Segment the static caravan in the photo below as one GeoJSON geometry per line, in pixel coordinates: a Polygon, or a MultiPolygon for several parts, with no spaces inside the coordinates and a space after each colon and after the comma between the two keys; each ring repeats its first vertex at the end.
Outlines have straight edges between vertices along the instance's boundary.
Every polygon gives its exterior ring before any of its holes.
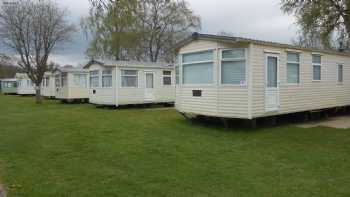
{"type": "Polygon", "coordinates": [[[250,39],[202,34],[196,33],[178,44],[177,49],[179,56],[177,66],[176,110],[184,114],[199,115],[226,118],[246,119],[255,121],[256,118],[301,112],[306,112],[346,106],[350,105],[350,54],[338,51],[301,48],[289,45],[250,39]]]}
{"type": "Polygon", "coordinates": [[[50,72],[45,72],[42,82],[41,89],[41,95],[45,97],[52,98],[56,97],[55,96],[56,91],[55,84],[55,77],[54,73],[50,72]]]}
{"type": "Polygon", "coordinates": [[[87,101],[89,97],[88,80],[88,71],[80,68],[60,68],[54,73],[55,75],[55,98],[67,101],[79,100],[80,101],[87,101]]]}
{"type": "Polygon", "coordinates": [[[20,95],[35,95],[35,86],[31,79],[29,78],[27,74],[21,73],[16,73],[17,85],[17,94],[20,95]]]}
{"type": "Polygon", "coordinates": [[[165,63],[135,62],[137,61],[90,61],[84,68],[89,70],[90,83],[89,100],[90,103],[101,105],[107,105],[116,106],[132,104],[163,103],[174,103],[175,97],[174,68],[165,63]]]}
{"type": "Polygon", "coordinates": [[[17,80],[15,79],[1,79],[0,82],[0,89],[1,93],[6,94],[16,94],[17,92],[17,80]]]}

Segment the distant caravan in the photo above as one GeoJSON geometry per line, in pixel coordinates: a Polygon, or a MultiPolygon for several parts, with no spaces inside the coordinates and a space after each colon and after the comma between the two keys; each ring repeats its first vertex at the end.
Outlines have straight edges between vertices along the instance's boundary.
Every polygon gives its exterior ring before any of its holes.
{"type": "Polygon", "coordinates": [[[62,67],[64,68],[59,68],[55,73],[54,71],[55,81],[55,98],[66,102],[72,102],[76,101],[81,102],[87,102],[89,97],[88,80],[88,71],[80,68],[66,68],[62,67]]]}
{"type": "Polygon", "coordinates": [[[156,63],[146,62],[128,61],[92,60],[84,68],[89,70],[89,79],[90,83],[89,90],[89,102],[94,104],[101,105],[117,106],[125,105],[158,103],[173,104],[175,100],[175,86],[174,77],[175,75],[173,66],[166,63],[156,63]]]}
{"type": "Polygon", "coordinates": [[[17,87],[17,94],[20,95],[34,95],[36,94],[35,87],[34,83],[32,81],[28,76],[27,74],[23,73],[16,73],[17,87]]]}

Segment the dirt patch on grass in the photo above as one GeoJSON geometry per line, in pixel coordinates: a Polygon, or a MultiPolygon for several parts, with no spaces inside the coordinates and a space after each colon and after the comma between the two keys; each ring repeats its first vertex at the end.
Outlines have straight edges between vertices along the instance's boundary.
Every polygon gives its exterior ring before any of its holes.
{"type": "Polygon", "coordinates": [[[320,126],[333,128],[342,129],[349,129],[350,127],[350,116],[340,116],[338,117],[334,117],[319,121],[306,123],[297,125],[298,127],[305,128],[309,128],[318,127],[320,126]]]}

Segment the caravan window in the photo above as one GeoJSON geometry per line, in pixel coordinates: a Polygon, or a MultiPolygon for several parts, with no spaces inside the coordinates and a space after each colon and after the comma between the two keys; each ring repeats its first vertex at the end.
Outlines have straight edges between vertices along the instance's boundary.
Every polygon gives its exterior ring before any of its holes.
{"type": "Polygon", "coordinates": [[[74,83],[75,87],[86,88],[87,84],[87,78],[86,74],[74,74],[74,83]]]}
{"type": "Polygon", "coordinates": [[[45,84],[47,88],[50,84],[50,82],[49,77],[46,77],[45,80],[45,84]]]}
{"type": "Polygon", "coordinates": [[[99,87],[99,71],[97,70],[93,71],[90,71],[90,87],[99,87]]]}
{"type": "Polygon", "coordinates": [[[246,66],[245,49],[231,49],[229,50],[224,50],[222,51],[221,72],[221,83],[224,84],[230,84],[239,85],[246,84],[246,66]]]}
{"type": "Polygon", "coordinates": [[[317,80],[315,81],[321,80],[321,56],[319,55],[312,55],[312,59],[313,73],[313,80],[317,80]]]}
{"type": "Polygon", "coordinates": [[[110,69],[102,71],[102,87],[112,87],[112,71],[113,70],[110,69]]]}
{"type": "Polygon", "coordinates": [[[288,52],[287,55],[287,83],[294,84],[298,84],[300,81],[300,54],[295,52],[288,52]]]}
{"type": "Polygon", "coordinates": [[[56,87],[60,87],[60,75],[58,74],[56,75],[55,76],[55,85],[56,87]]]}
{"type": "Polygon", "coordinates": [[[185,54],[183,54],[182,59],[182,64],[183,84],[212,84],[213,82],[213,50],[209,50],[211,51],[205,51],[193,53],[185,54]]]}
{"type": "Polygon", "coordinates": [[[343,81],[343,65],[339,64],[341,65],[338,65],[338,82],[342,83],[343,81]]]}
{"type": "Polygon", "coordinates": [[[171,85],[172,83],[172,76],[171,78],[172,72],[170,71],[163,71],[163,85],[171,85]]]}
{"type": "Polygon", "coordinates": [[[67,86],[67,73],[62,73],[61,76],[61,86],[63,87],[67,86]]]}
{"type": "Polygon", "coordinates": [[[138,87],[138,71],[136,70],[122,70],[121,73],[121,79],[122,83],[121,86],[124,87],[138,87]]]}

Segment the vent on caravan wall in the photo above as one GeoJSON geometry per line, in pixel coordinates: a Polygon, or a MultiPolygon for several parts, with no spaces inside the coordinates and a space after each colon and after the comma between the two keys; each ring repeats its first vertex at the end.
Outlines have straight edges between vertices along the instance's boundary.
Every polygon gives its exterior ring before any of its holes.
{"type": "Polygon", "coordinates": [[[194,97],[201,97],[202,95],[202,90],[192,90],[192,93],[194,97]]]}

